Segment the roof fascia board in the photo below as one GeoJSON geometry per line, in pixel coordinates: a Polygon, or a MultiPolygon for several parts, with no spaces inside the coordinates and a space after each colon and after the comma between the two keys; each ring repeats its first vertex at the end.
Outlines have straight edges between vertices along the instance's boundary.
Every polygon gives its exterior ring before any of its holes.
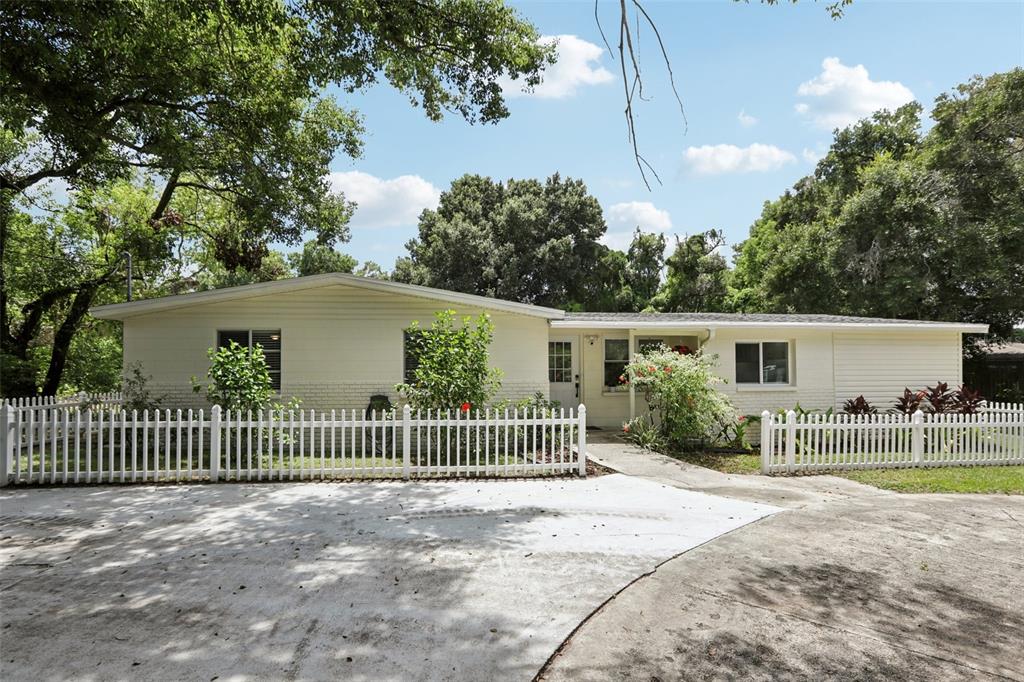
{"type": "Polygon", "coordinates": [[[869,322],[847,323],[832,322],[822,323],[799,321],[782,322],[742,321],[691,322],[673,321],[586,321],[561,319],[552,321],[550,326],[558,328],[589,329],[678,329],[708,329],[729,327],[734,328],[767,328],[778,327],[836,329],[872,329],[955,330],[967,333],[987,333],[989,328],[987,324],[961,323],[879,323],[869,322]]]}
{"type": "Polygon", "coordinates": [[[561,319],[565,314],[561,310],[485,297],[400,283],[376,280],[338,273],[287,279],[215,290],[99,306],[90,309],[90,314],[100,319],[122,319],[150,313],[226,301],[244,299],[334,285],[344,285],[365,289],[463,305],[471,307],[550,319],[561,319]]]}

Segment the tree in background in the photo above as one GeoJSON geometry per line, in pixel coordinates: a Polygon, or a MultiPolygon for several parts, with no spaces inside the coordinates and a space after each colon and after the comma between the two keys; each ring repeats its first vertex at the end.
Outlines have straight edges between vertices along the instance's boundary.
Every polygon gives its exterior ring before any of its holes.
{"type": "Polygon", "coordinates": [[[931,114],[936,123],[925,135],[920,132],[920,105],[909,104],[892,113],[881,112],[836,134],[836,141],[814,173],[777,200],[766,204],[748,239],[739,246],[732,281],[732,306],[742,311],[805,312],[980,322],[990,324],[996,337],[1003,337],[1024,320],[1024,157],[1020,131],[1024,129],[1024,69],[974,79],[937,98],[931,114]]]}
{"type": "Polygon", "coordinates": [[[607,231],[600,205],[581,181],[554,174],[545,181],[513,179],[503,183],[477,175],[466,175],[453,182],[451,188],[442,194],[437,210],[425,210],[419,220],[419,237],[408,242],[409,257],[397,260],[393,278],[404,282],[546,306],[567,307],[585,300],[588,280],[605,247],[597,241],[607,231]]]}
{"type": "MultiPolygon", "coordinates": [[[[298,244],[308,232],[327,247],[347,239],[351,205],[329,189],[328,164],[339,150],[353,157],[360,152],[363,127],[357,112],[341,108],[322,88],[333,82],[349,93],[384,79],[435,121],[449,110],[472,122],[497,122],[508,115],[499,82],[523,78],[528,87],[538,83],[542,68],[553,59],[553,45],[538,45],[538,32],[504,4],[438,0],[404,3],[253,0],[243,4],[219,0],[47,3],[13,0],[0,4],[0,121],[0,316],[4,393],[12,396],[57,391],[67,355],[88,306],[104,301],[122,267],[109,254],[122,247],[141,259],[128,242],[146,228],[169,249],[191,237],[204,240],[203,252],[228,274],[264,269],[271,242],[298,244]],[[154,184],[147,214],[115,228],[125,234],[111,236],[95,215],[93,236],[103,235],[103,257],[27,286],[16,262],[49,244],[27,209],[42,185],[55,181],[67,184],[77,207],[118,181],[139,182],[138,174],[154,184]],[[49,369],[41,387],[30,369],[30,349],[53,346],[49,369]],[[192,235],[177,235],[179,216],[193,214],[199,227],[192,235]],[[212,224],[187,204],[210,207],[220,218],[212,224]]],[[[197,278],[180,271],[168,289],[172,291],[197,278]]],[[[210,278],[217,268],[207,262],[210,278]]]]}
{"type": "Polygon", "coordinates": [[[298,276],[303,276],[336,272],[341,273],[352,273],[358,264],[358,260],[349,255],[337,251],[331,247],[313,240],[305,243],[302,252],[289,254],[288,259],[289,264],[298,276]]]}
{"type": "Polygon", "coordinates": [[[728,265],[719,251],[725,244],[723,232],[717,230],[711,230],[681,239],[677,237],[675,250],[666,260],[667,271],[665,282],[650,303],[659,312],[712,312],[724,310],[727,302],[728,291],[726,281],[728,273],[728,265]]]}

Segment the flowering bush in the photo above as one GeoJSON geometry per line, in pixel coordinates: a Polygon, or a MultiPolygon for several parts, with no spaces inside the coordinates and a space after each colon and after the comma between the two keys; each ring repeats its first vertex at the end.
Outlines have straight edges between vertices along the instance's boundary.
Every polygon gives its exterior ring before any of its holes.
{"type": "MultiPolygon", "coordinates": [[[[645,417],[651,425],[656,427],[664,441],[673,446],[682,447],[695,440],[705,441],[714,439],[726,427],[736,423],[736,415],[728,398],[715,388],[725,381],[714,373],[715,358],[701,353],[682,354],[663,347],[637,354],[625,370],[623,380],[641,394],[647,403],[650,413],[645,417]]],[[[637,430],[635,419],[630,429],[637,430]]]]}

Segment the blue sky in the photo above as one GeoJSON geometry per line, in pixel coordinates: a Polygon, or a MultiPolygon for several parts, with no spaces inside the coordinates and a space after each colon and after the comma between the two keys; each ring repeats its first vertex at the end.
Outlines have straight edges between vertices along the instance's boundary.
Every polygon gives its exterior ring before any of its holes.
{"type": "MultiPolygon", "coordinates": [[[[833,126],[858,118],[877,106],[894,106],[914,98],[929,108],[936,95],[977,74],[986,75],[1024,65],[1024,2],[855,2],[838,22],[830,19],[822,1],[772,7],[728,2],[649,2],[645,5],[657,23],[666,44],[686,110],[688,126],[684,128],[652,33],[641,36],[640,55],[651,102],[640,103],[637,118],[640,147],[664,181],[647,191],[636,169],[627,140],[617,62],[604,49],[593,15],[592,2],[521,2],[514,6],[546,36],[558,36],[561,59],[537,94],[510,98],[511,117],[496,125],[472,126],[455,116],[434,124],[402,96],[384,85],[350,95],[338,93],[339,101],[362,111],[367,131],[364,156],[354,160],[339,155],[332,165],[334,185],[360,204],[352,223],[352,240],[340,249],[390,269],[416,230],[416,218],[423,207],[435,207],[438,194],[463,173],[480,173],[496,179],[546,177],[555,172],[582,179],[604,208],[609,227],[608,244],[623,248],[634,225],[680,236],[711,228],[723,229],[730,245],[742,241],[765,200],[773,199],[813,169],[814,161],[829,144],[833,126]]],[[[601,5],[606,32],[615,27],[618,3],[601,5]]]]}

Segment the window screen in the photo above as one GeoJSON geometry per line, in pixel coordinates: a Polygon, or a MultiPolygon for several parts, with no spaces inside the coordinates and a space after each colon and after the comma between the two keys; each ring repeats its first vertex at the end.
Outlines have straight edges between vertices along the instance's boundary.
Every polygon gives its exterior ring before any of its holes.
{"type": "Polygon", "coordinates": [[[418,343],[421,332],[413,332],[405,331],[403,334],[403,374],[404,382],[408,384],[415,384],[415,371],[418,367],[419,363],[418,352],[418,343]]]}
{"type": "Polygon", "coordinates": [[[628,363],[629,355],[629,341],[625,339],[606,339],[604,347],[605,352],[604,359],[604,386],[609,387],[618,387],[622,385],[620,379],[628,363]]]}
{"type": "Polygon", "coordinates": [[[567,383],[572,381],[572,343],[567,341],[553,341],[549,343],[549,382],[556,383],[567,383]]]}
{"type": "Polygon", "coordinates": [[[736,343],[736,383],[741,384],[790,384],[790,343],[785,341],[773,342],[741,343],[736,343]]]}
{"type": "Polygon", "coordinates": [[[754,343],[736,343],[736,383],[759,383],[760,344],[754,343]]]}
{"type": "Polygon", "coordinates": [[[763,342],[762,347],[762,383],[789,383],[789,344],[785,342],[763,342]]]}

